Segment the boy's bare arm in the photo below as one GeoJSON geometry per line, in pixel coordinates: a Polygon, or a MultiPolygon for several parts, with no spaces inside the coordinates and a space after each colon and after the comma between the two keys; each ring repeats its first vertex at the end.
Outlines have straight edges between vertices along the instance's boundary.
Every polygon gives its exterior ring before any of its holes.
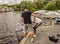
{"type": "Polygon", "coordinates": [[[35,23],[35,19],[36,17],[34,13],[32,13],[32,15],[34,18],[34,22],[32,23],[35,23]]]}
{"type": "Polygon", "coordinates": [[[20,17],[21,22],[24,22],[24,18],[22,17],[20,17]]]}

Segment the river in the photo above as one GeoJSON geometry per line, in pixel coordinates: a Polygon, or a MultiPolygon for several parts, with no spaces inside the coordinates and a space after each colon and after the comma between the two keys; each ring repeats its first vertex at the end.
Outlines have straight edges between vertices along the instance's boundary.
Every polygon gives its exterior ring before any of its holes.
{"type": "Polygon", "coordinates": [[[18,44],[18,41],[17,36],[20,40],[20,37],[22,34],[20,19],[19,19],[21,15],[21,13],[19,12],[7,12],[3,13],[0,13],[0,44],[18,44]],[[17,30],[21,30],[20,32],[17,30]]]}

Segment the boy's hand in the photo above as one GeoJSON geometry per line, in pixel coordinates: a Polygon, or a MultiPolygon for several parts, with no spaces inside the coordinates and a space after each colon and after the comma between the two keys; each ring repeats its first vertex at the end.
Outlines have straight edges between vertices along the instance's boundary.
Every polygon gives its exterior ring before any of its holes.
{"type": "Polygon", "coordinates": [[[32,22],[35,23],[35,22],[36,21],[32,22]]]}

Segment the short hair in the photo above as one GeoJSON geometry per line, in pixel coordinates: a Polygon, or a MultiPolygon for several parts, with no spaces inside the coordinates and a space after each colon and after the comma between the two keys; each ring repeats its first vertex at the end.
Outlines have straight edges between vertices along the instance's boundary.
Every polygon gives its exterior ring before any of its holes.
{"type": "Polygon", "coordinates": [[[27,7],[24,7],[24,9],[26,9],[31,10],[27,7]]]}
{"type": "Polygon", "coordinates": [[[30,10],[26,7],[25,7],[21,9],[23,10],[21,11],[24,11],[26,9],[30,10]]]}

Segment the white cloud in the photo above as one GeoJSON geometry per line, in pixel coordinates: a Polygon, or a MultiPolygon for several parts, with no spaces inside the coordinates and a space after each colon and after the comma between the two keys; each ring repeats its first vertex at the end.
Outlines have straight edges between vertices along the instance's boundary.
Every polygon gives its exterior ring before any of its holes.
{"type": "MultiPolygon", "coordinates": [[[[0,0],[0,4],[16,4],[21,2],[22,1],[24,0],[0,0]]],[[[32,0],[25,0],[28,1],[34,1],[32,0]]]]}
{"type": "Polygon", "coordinates": [[[0,4],[2,1],[3,0],[0,0],[0,4]]]}
{"type": "Polygon", "coordinates": [[[13,4],[16,3],[14,4],[19,3],[22,1],[20,0],[0,0],[0,4],[13,4]]]}

